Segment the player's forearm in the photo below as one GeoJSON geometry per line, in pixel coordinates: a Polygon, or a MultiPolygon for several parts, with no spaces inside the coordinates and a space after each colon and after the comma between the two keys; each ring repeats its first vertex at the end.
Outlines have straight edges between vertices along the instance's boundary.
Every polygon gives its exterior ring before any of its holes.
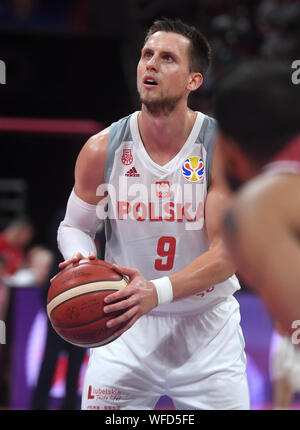
{"type": "Polygon", "coordinates": [[[173,300],[181,299],[198,293],[214,285],[224,281],[235,273],[235,267],[230,257],[227,253],[223,245],[218,245],[218,246],[211,248],[206,252],[193,261],[183,269],[169,276],[173,287],[173,300]]]}
{"type": "Polygon", "coordinates": [[[96,248],[94,240],[86,233],[77,228],[67,225],[62,222],[58,230],[57,240],[59,249],[65,260],[70,260],[75,253],[80,252],[83,256],[88,257],[90,252],[96,252],[96,248]]]}
{"type": "Polygon", "coordinates": [[[96,211],[96,205],[92,205],[87,203],[81,199],[72,191],[68,201],[65,218],[61,223],[58,230],[58,234],[57,238],[58,242],[58,246],[64,258],[68,261],[75,253],[79,252],[84,256],[88,256],[90,252],[96,252],[96,247],[94,241],[95,234],[100,221],[97,216],[96,211]]]}

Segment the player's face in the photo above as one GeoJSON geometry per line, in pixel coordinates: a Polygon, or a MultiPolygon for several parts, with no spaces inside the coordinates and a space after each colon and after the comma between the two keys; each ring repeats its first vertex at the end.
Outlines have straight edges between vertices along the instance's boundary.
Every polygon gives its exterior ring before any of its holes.
{"type": "Polygon", "coordinates": [[[185,37],[175,33],[159,31],[153,34],[147,41],[142,50],[140,59],[137,69],[137,86],[141,101],[149,110],[153,109],[157,111],[162,109],[172,111],[178,101],[187,98],[189,92],[187,86],[191,75],[189,65],[189,51],[190,41],[185,37]]]}

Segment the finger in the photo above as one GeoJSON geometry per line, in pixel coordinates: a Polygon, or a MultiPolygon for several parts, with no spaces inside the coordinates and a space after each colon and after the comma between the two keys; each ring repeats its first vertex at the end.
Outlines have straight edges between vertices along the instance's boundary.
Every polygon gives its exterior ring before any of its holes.
{"type": "Polygon", "coordinates": [[[72,262],[72,260],[66,260],[66,261],[59,263],[58,267],[61,269],[62,269],[64,268],[72,262]]]}
{"type": "Polygon", "coordinates": [[[128,284],[128,285],[120,290],[115,292],[108,295],[104,298],[104,303],[107,304],[114,302],[115,302],[128,298],[137,292],[135,284],[128,284]]]}
{"type": "Polygon", "coordinates": [[[62,262],[57,266],[62,269],[63,269],[70,264],[73,263],[73,264],[78,262],[80,259],[84,258],[80,252],[77,252],[77,253],[73,255],[71,259],[67,260],[66,260],[62,262]]]}
{"type": "Polygon", "coordinates": [[[110,320],[106,323],[107,328],[111,328],[127,322],[130,318],[131,319],[136,313],[137,315],[138,307],[136,306],[131,308],[126,312],[125,312],[121,315],[110,320]]]}
{"type": "Polygon", "coordinates": [[[122,289],[118,291],[108,295],[104,298],[104,303],[107,304],[124,299],[129,297],[137,292],[137,287],[141,287],[143,284],[141,280],[136,280],[138,281],[133,281],[126,286],[122,289]]]}
{"type": "Polygon", "coordinates": [[[103,309],[105,313],[109,313],[118,311],[126,309],[131,307],[138,302],[131,296],[130,298],[121,300],[116,303],[111,304],[111,305],[106,306],[105,305],[103,309]]]}
{"type": "Polygon", "coordinates": [[[113,269],[115,270],[119,273],[130,277],[130,278],[134,276],[139,275],[140,273],[137,269],[133,268],[131,268],[124,266],[118,266],[115,264],[113,264],[113,269]]]}
{"type": "Polygon", "coordinates": [[[86,258],[79,252],[75,253],[77,254],[74,254],[71,260],[72,263],[76,263],[82,259],[86,258]]]}
{"type": "MultiPolygon", "coordinates": [[[[73,255],[71,259],[67,260],[64,261],[58,264],[58,266],[60,269],[64,269],[66,267],[70,264],[73,263],[73,264],[79,262],[81,259],[86,258],[79,252],[77,252],[77,253],[73,255]]],[[[97,256],[95,252],[93,251],[89,254],[88,258],[92,260],[97,259],[97,256]]],[[[50,283],[55,277],[54,275],[54,277],[50,279],[50,283]]]]}
{"type": "Polygon", "coordinates": [[[107,304],[117,301],[121,300],[133,294],[133,291],[131,287],[126,286],[123,289],[108,295],[104,298],[104,303],[107,304]]]}

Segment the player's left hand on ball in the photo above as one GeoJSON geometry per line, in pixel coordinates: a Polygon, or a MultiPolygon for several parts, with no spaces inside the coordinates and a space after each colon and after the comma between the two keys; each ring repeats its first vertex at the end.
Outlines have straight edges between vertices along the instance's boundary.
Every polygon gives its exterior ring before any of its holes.
{"type": "Polygon", "coordinates": [[[104,312],[107,313],[123,310],[125,311],[119,316],[107,322],[107,327],[113,327],[122,323],[123,327],[118,332],[118,336],[127,330],[144,314],[148,312],[157,305],[157,294],[154,285],[149,281],[147,281],[137,269],[113,265],[113,268],[121,274],[126,275],[130,281],[126,287],[119,291],[106,296],[105,301],[104,312]]]}

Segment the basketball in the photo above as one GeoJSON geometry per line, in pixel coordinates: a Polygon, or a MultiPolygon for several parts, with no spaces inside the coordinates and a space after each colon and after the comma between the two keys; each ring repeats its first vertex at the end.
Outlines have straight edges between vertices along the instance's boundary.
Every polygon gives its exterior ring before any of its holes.
{"type": "Polygon", "coordinates": [[[120,329],[121,325],[107,329],[106,325],[107,321],[119,315],[125,311],[112,312],[106,315],[103,310],[105,297],[110,294],[124,288],[128,283],[127,279],[113,269],[112,265],[101,260],[96,260],[82,259],[77,263],[71,264],[66,267],[53,278],[48,292],[47,301],[47,313],[50,321],[54,329],[58,335],[68,342],[74,345],[85,348],[92,348],[101,346],[109,343],[117,338],[115,332],[120,329]]]}

